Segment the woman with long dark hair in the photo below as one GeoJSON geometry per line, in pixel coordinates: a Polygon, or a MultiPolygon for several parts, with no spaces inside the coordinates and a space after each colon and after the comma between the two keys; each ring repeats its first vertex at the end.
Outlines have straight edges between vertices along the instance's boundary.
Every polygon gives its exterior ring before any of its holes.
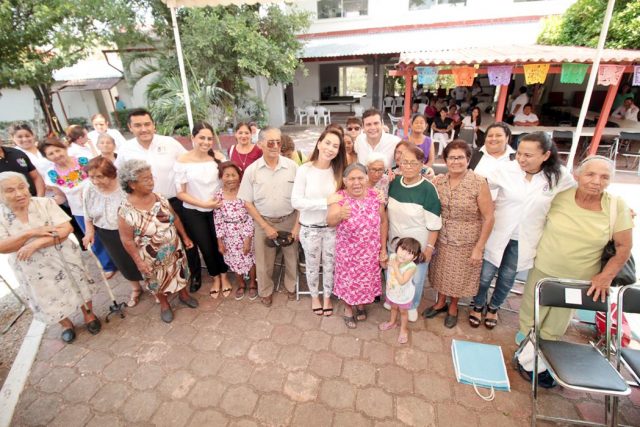
{"type": "Polygon", "coordinates": [[[526,271],[532,267],[537,245],[543,230],[545,218],[555,195],[575,185],[575,182],[568,170],[561,165],[555,144],[542,132],[535,132],[522,136],[516,156],[517,162],[509,162],[493,171],[487,178],[490,188],[497,191],[495,202],[495,222],[493,230],[486,243],[478,293],[474,299],[474,306],[469,315],[470,326],[476,327],[480,325],[482,312],[486,309],[485,326],[492,330],[497,324],[497,311],[506,299],[513,285],[518,271],[526,271]],[[497,272],[495,291],[487,305],[487,295],[489,287],[497,272]]]}
{"type": "Polygon", "coordinates": [[[300,242],[305,253],[306,275],[312,301],[312,310],[315,314],[329,316],[333,313],[333,309],[330,298],[332,293],[336,231],[334,227],[330,227],[327,222],[328,198],[342,186],[342,174],[346,166],[346,151],[342,134],[337,130],[328,128],[320,135],[309,161],[298,168],[292,192],[292,206],[299,211],[299,221],[301,225],[300,242]],[[320,302],[318,288],[320,264],[321,259],[323,270],[323,303],[320,302]]]}
{"type": "MultiPolygon", "coordinates": [[[[178,157],[174,167],[177,190],[177,198],[183,202],[183,212],[182,219],[187,233],[194,244],[201,252],[209,273],[213,278],[213,282],[210,292],[211,298],[217,298],[220,292],[226,297],[231,293],[232,287],[226,276],[228,268],[218,249],[217,240],[213,218],[212,211],[220,206],[221,202],[215,195],[220,186],[220,181],[218,173],[218,166],[225,159],[221,152],[212,150],[215,139],[214,131],[211,125],[205,122],[200,122],[195,124],[192,130],[192,150],[178,157]]],[[[194,278],[191,282],[191,292],[196,292],[201,285],[200,271],[190,271],[194,278]]]]}

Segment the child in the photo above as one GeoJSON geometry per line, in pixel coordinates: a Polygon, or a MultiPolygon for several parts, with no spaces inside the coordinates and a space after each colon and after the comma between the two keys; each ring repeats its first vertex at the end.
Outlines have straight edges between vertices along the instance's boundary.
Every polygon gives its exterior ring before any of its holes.
{"type": "Polygon", "coordinates": [[[408,342],[408,311],[411,307],[412,302],[415,292],[415,287],[413,280],[416,270],[416,263],[424,262],[420,243],[413,238],[408,237],[397,240],[396,253],[391,255],[388,262],[387,275],[386,296],[386,300],[391,307],[391,317],[389,322],[384,322],[379,325],[379,329],[382,331],[393,329],[397,326],[396,322],[399,310],[400,314],[400,332],[397,340],[399,344],[404,344],[408,342]]]}

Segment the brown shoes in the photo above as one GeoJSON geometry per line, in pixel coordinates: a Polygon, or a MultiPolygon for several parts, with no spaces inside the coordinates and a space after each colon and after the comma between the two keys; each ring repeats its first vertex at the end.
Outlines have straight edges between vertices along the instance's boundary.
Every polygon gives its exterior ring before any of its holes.
{"type": "Polygon", "coordinates": [[[266,307],[270,307],[272,305],[273,301],[271,294],[270,296],[266,297],[262,297],[261,300],[262,304],[266,306],[266,307]]]}

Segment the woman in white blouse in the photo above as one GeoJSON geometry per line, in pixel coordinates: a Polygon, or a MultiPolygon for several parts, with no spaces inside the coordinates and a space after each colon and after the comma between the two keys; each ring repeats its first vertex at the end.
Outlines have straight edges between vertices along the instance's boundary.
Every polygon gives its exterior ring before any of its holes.
{"type": "Polygon", "coordinates": [[[72,125],[67,128],[65,132],[68,144],[69,144],[68,155],[75,157],[84,157],[90,160],[100,154],[95,145],[88,137],[86,129],[79,125],[72,125]]]}
{"type": "MultiPolygon", "coordinates": [[[[210,292],[211,298],[217,298],[221,292],[226,297],[232,292],[232,287],[227,277],[228,268],[218,249],[217,240],[212,211],[220,206],[221,201],[213,197],[221,185],[218,175],[218,164],[225,159],[221,152],[212,149],[215,140],[213,127],[205,122],[195,123],[192,133],[193,149],[177,158],[174,168],[177,193],[177,198],[183,202],[183,217],[181,218],[187,232],[195,247],[200,249],[209,274],[213,277],[213,282],[210,292]]],[[[195,292],[199,289],[201,280],[192,280],[191,292],[195,292]]],[[[192,275],[199,279],[201,273],[197,271],[191,271],[192,275]]]]}
{"type": "Polygon", "coordinates": [[[113,128],[109,128],[109,122],[102,114],[98,113],[91,117],[91,122],[94,129],[88,133],[88,137],[97,147],[98,143],[98,137],[105,134],[110,135],[116,145],[116,149],[120,147],[126,140],[119,130],[113,128]]]}
{"type": "Polygon", "coordinates": [[[334,227],[329,227],[327,223],[328,197],[337,191],[341,187],[343,170],[346,166],[346,150],[342,134],[337,129],[327,129],[320,135],[309,161],[298,168],[292,192],[292,206],[299,211],[299,222],[301,226],[300,241],[305,254],[306,276],[308,285],[311,295],[312,311],[317,315],[331,316],[333,312],[333,307],[330,299],[333,287],[334,258],[336,233],[334,227]],[[319,272],[321,259],[323,278],[323,303],[319,297],[319,272]]]}
{"type": "Polygon", "coordinates": [[[547,212],[555,195],[575,185],[575,181],[566,168],[561,165],[555,145],[544,132],[535,132],[522,137],[516,156],[517,161],[508,163],[492,172],[487,178],[490,188],[497,191],[495,202],[495,221],[493,230],[486,244],[478,294],[474,297],[473,308],[468,316],[471,327],[478,327],[481,322],[481,316],[487,302],[487,293],[494,276],[498,274],[494,291],[490,301],[486,307],[487,312],[484,323],[487,328],[492,329],[497,325],[497,311],[506,299],[513,285],[518,271],[526,271],[532,267],[536,248],[542,233],[547,212]]]}

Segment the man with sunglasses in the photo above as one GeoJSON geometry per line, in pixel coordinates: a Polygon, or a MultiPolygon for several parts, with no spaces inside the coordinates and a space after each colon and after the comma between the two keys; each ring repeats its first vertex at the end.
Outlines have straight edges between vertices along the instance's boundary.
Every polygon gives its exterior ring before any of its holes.
{"type": "Polygon", "coordinates": [[[347,119],[345,126],[345,134],[350,136],[353,141],[355,141],[361,135],[362,131],[362,122],[358,117],[352,116],[347,119]]]}
{"type": "Polygon", "coordinates": [[[288,292],[289,301],[295,299],[295,285],[297,270],[298,245],[297,240],[299,232],[298,213],[291,205],[291,194],[298,165],[293,161],[280,155],[281,143],[281,133],[279,129],[270,127],[261,130],[259,134],[259,145],[264,155],[245,169],[237,197],[244,201],[247,210],[254,220],[254,238],[258,292],[263,304],[268,307],[272,305],[272,295],[274,290],[273,273],[277,246],[281,246],[285,267],[284,285],[288,292]]]}
{"type": "Polygon", "coordinates": [[[357,137],[354,148],[358,156],[358,162],[365,165],[370,154],[374,152],[382,154],[385,158],[385,168],[390,168],[393,164],[395,147],[401,139],[397,136],[384,132],[383,127],[382,114],[377,110],[373,108],[366,110],[363,114],[363,121],[364,133],[357,137]]]}

